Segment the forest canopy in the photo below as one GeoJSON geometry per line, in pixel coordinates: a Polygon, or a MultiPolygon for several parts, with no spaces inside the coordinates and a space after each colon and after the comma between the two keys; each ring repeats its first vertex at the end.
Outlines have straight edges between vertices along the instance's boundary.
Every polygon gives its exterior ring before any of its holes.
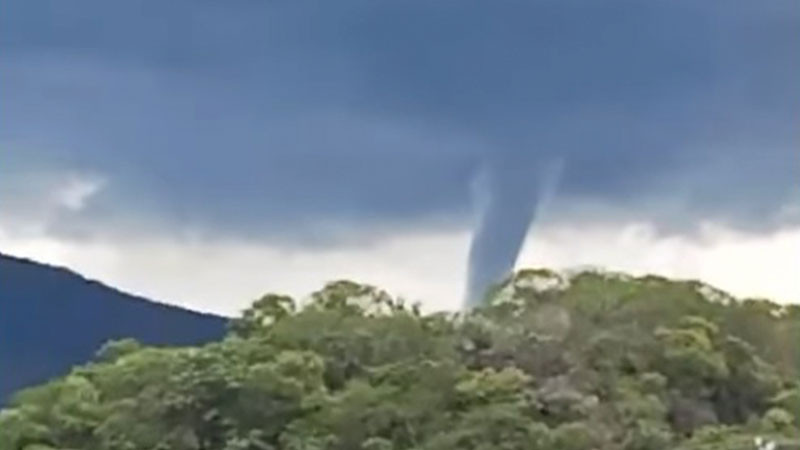
{"type": "Polygon", "coordinates": [[[427,313],[375,287],[347,281],[334,281],[302,301],[276,294],[264,295],[232,322],[226,339],[200,347],[154,349],[130,340],[110,342],[98,351],[94,360],[49,383],[20,392],[0,415],[0,450],[492,450],[645,450],[800,449],[800,307],[755,299],[738,299],[702,283],[592,271],[564,274],[543,270],[522,270],[492,291],[482,307],[459,313],[427,313]]]}

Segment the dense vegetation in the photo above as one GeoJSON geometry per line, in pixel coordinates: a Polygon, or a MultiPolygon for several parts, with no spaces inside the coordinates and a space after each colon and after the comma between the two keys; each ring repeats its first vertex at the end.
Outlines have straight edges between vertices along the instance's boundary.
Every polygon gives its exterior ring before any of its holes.
{"type": "Polygon", "coordinates": [[[228,338],[199,348],[151,348],[129,340],[113,342],[100,349],[94,361],[49,384],[21,392],[9,408],[0,413],[0,450],[92,449],[115,450],[267,450],[453,450],[714,449],[797,448],[800,407],[800,308],[758,300],[740,301],[700,283],[592,272],[564,276],[545,271],[522,271],[497,289],[483,308],[463,314],[425,314],[375,288],[344,281],[331,283],[299,306],[289,297],[267,294],[231,324],[228,338]]]}

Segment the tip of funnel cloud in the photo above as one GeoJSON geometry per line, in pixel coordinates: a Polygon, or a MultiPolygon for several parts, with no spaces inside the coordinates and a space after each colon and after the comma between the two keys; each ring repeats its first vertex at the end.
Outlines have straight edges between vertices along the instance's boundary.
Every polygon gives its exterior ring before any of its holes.
{"type": "Polygon", "coordinates": [[[552,160],[538,168],[515,167],[507,170],[500,169],[496,166],[487,167],[479,173],[480,180],[472,186],[476,187],[475,196],[479,216],[471,244],[469,254],[466,294],[464,302],[464,307],[472,307],[481,305],[490,293],[491,288],[510,276],[529,229],[536,218],[542,216],[545,209],[550,207],[563,172],[565,162],[563,158],[552,160]]]}

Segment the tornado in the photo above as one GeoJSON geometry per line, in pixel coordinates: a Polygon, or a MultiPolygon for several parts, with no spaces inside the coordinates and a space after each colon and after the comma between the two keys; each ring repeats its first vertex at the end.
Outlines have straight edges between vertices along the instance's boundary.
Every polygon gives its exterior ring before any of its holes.
{"type": "Polygon", "coordinates": [[[476,185],[477,221],[469,251],[466,293],[464,303],[466,307],[478,306],[483,302],[491,287],[501,282],[511,274],[529,229],[537,216],[541,215],[542,206],[548,203],[560,178],[564,161],[552,161],[539,167],[533,167],[521,164],[516,165],[509,161],[488,163],[484,168],[476,185]]]}

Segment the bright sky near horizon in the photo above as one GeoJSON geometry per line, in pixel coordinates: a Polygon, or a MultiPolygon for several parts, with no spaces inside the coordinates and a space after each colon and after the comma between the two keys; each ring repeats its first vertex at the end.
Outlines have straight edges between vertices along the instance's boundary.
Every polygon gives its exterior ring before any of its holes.
{"type": "Polygon", "coordinates": [[[507,205],[527,205],[548,163],[563,162],[563,171],[516,264],[562,268],[586,265],[704,280],[737,294],[800,302],[800,230],[800,73],[800,3],[795,0],[665,0],[403,1],[346,0],[339,2],[144,0],[127,2],[27,0],[0,3],[0,118],[0,251],[62,265],[126,290],[204,310],[233,313],[263,291],[307,294],[328,280],[344,277],[374,283],[434,308],[454,308],[462,297],[477,183],[487,166],[506,183],[507,205]]]}
{"type": "MultiPolygon", "coordinates": [[[[44,236],[11,237],[0,228],[0,248],[12,254],[71,268],[83,275],[129,292],[195,309],[227,315],[235,315],[257,297],[268,292],[287,293],[300,299],[332,280],[345,278],[376,285],[412,301],[419,301],[426,310],[457,309],[462,301],[469,234],[465,232],[414,232],[398,233],[369,245],[323,249],[283,248],[257,242],[151,238],[140,240],[99,240],[91,242],[62,240],[44,236]]],[[[685,279],[699,279],[738,296],[768,298],[783,303],[800,303],[800,286],[796,275],[800,253],[800,226],[768,233],[745,234],[710,226],[695,238],[659,236],[651,225],[634,223],[615,226],[583,224],[574,226],[544,223],[530,234],[518,262],[517,267],[544,267],[566,270],[589,266],[641,275],[650,273],[685,279]]]]}

